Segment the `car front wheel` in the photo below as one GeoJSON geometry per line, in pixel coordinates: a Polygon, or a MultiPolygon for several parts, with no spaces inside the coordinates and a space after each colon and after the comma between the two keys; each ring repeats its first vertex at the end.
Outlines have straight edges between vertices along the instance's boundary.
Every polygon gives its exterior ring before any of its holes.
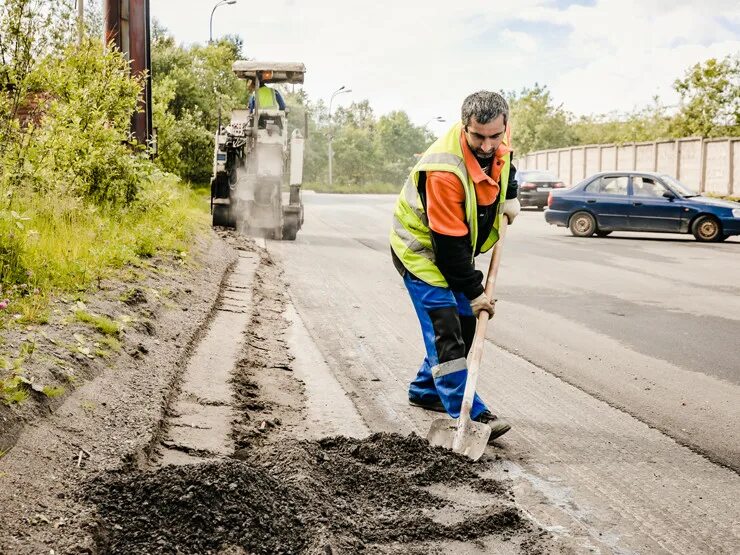
{"type": "Polygon", "coordinates": [[[694,223],[692,227],[692,232],[697,241],[708,242],[720,241],[723,236],[720,223],[714,218],[710,216],[700,216],[694,223]]]}
{"type": "Polygon", "coordinates": [[[589,212],[576,212],[570,219],[569,228],[572,234],[577,237],[588,237],[594,234],[596,230],[596,223],[594,218],[589,212]]]}

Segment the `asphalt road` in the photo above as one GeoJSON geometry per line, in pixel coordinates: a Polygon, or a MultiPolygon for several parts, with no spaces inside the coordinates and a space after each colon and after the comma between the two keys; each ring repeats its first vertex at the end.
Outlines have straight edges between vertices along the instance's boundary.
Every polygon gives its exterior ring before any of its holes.
{"type": "MultiPolygon", "coordinates": [[[[739,513],[740,471],[740,241],[734,238],[722,244],[698,244],[691,236],[617,233],[607,238],[577,239],[563,229],[546,225],[542,213],[526,211],[510,229],[499,277],[497,313],[490,328],[479,390],[493,410],[510,418],[514,428],[495,447],[504,460],[497,470],[515,479],[518,500],[535,519],[583,547],[616,552],[734,552],[740,540],[733,518],[739,513]]],[[[353,403],[352,413],[371,431],[426,432],[433,416],[406,405],[406,388],[423,356],[419,327],[401,280],[391,264],[387,236],[395,198],[389,196],[340,196],[305,193],[306,223],[296,242],[268,242],[268,248],[283,264],[296,312],[318,353],[334,376],[338,387],[353,403]]],[[[478,267],[485,270],[489,258],[481,256],[478,267]]],[[[334,411],[325,420],[343,418],[334,411]]]]}

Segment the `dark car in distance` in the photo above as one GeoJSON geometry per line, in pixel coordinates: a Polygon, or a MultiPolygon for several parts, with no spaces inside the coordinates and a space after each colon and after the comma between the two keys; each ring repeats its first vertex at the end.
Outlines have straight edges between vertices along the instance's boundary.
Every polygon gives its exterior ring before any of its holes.
{"type": "Polygon", "coordinates": [[[547,171],[535,170],[524,170],[516,172],[516,176],[518,184],[518,197],[522,207],[533,206],[541,210],[547,205],[549,193],[553,190],[565,188],[565,184],[553,174],[547,171]]]}
{"type": "Polygon", "coordinates": [[[605,236],[614,231],[692,233],[698,241],[722,241],[733,235],[740,235],[740,203],[702,196],[691,190],[671,176],[652,172],[603,172],[590,177],[569,189],[559,190],[550,192],[545,219],[550,224],[569,228],[572,234],[579,237],[605,236]]]}

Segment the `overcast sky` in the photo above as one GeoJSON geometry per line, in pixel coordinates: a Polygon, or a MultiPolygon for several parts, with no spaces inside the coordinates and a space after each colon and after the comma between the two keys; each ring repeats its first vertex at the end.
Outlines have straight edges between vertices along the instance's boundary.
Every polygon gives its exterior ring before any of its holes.
{"type": "MultiPolygon", "coordinates": [[[[218,6],[213,17],[213,38],[229,33],[242,36],[247,57],[267,61],[299,61],[307,66],[305,88],[312,99],[327,99],[343,84],[353,92],[335,97],[334,106],[368,98],[377,116],[396,109],[405,110],[419,126],[438,115],[450,122],[459,117],[460,104],[466,95],[476,90],[520,90],[537,82],[549,86],[556,102],[575,114],[622,112],[645,106],[657,94],[666,105],[678,102],[671,85],[691,64],[740,51],[740,2],[729,0],[600,0],[568,2],[561,0],[520,0],[508,3],[492,0],[370,0],[274,0],[270,1],[238,0],[235,5],[218,6]]],[[[182,43],[208,42],[209,18],[216,0],[151,0],[151,14],[182,43]]],[[[449,125],[432,123],[429,128],[438,133],[449,125]]]]}

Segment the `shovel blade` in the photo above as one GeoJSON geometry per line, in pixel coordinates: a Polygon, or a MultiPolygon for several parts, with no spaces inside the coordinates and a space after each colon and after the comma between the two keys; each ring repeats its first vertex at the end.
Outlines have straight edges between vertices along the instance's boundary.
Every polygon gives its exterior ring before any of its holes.
{"type": "Polygon", "coordinates": [[[427,438],[430,444],[436,446],[441,446],[466,456],[474,460],[478,460],[484,453],[492,429],[489,425],[477,422],[469,422],[468,426],[459,445],[455,448],[454,444],[456,435],[458,430],[458,419],[441,418],[434,420],[428,433],[427,438]]]}

